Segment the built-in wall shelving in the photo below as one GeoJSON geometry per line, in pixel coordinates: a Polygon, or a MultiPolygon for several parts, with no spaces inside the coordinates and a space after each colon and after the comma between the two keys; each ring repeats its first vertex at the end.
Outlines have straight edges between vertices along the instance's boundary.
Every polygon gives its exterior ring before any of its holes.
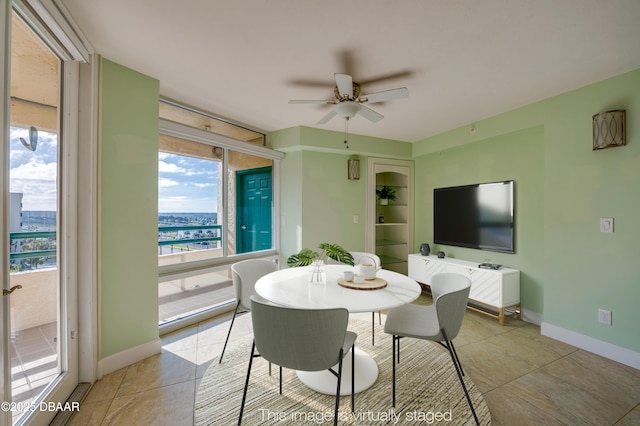
{"type": "Polygon", "coordinates": [[[406,274],[408,254],[413,251],[413,162],[409,161],[377,158],[369,158],[368,165],[368,175],[367,244],[367,251],[375,253],[380,257],[383,268],[406,274]],[[382,204],[376,197],[376,189],[381,189],[385,185],[395,190],[397,199],[388,201],[388,204],[382,204]]]}

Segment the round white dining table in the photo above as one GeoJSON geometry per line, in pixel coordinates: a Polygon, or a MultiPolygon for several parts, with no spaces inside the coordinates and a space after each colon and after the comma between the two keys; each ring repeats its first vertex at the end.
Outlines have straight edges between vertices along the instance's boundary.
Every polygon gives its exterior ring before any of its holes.
{"type": "MultiPolygon", "coordinates": [[[[301,267],[278,270],[262,277],[255,284],[256,293],[268,301],[284,306],[305,309],[346,308],[350,313],[371,312],[389,309],[409,303],[418,298],[422,289],[416,281],[402,274],[384,269],[378,270],[376,276],[386,281],[386,287],[375,290],[361,290],[344,287],[337,283],[344,271],[353,271],[353,267],[346,265],[325,265],[326,279],[323,283],[309,282],[309,267],[301,267]]],[[[374,384],[378,375],[378,367],[371,355],[356,347],[355,352],[355,393],[365,390],[374,384]]],[[[308,372],[298,371],[297,374],[301,381],[312,389],[325,394],[335,395],[335,377],[329,372],[308,372]]],[[[343,362],[343,377],[351,378],[351,356],[346,355],[343,362]]],[[[351,394],[351,380],[342,380],[340,395],[351,394]]]]}

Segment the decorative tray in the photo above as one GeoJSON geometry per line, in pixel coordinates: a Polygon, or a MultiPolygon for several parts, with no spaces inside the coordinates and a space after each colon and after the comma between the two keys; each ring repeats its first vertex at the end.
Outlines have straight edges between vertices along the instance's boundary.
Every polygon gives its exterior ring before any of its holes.
{"type": "Polygon", "coordinates": [[[387,286],[387,282],[381,278],[377,278],[370,280],[366,280],[362,283],[356,283],[352,281],[347,281],[343,278],[339,278],[337,282],[340,286],[351,289],[360,290],[376,290],[384,288],[387,286]]]}

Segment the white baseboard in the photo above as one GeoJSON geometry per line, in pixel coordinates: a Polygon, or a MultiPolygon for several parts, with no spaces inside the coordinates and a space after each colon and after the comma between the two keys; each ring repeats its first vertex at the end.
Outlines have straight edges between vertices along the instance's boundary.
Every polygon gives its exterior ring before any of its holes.
{"type": "Polygon", "coordinates": [[[98,379],[102,378],[105,375],[140,361],[151,356],[161,353],[161,339],[157,338],[149,342],[106,357],[100,360],[97,367],[98,373],[98,379]]]}
{"type": "Polygon", "coordinates": [[[541,326],[541,334],[604,357],[640,370],[640,352],[637,352],[581,334],[547,323],[543,322],[541,326]]]}
{"type": "Polygon", "coordinates": [[[522,309],[522,320],[536,325],[541,326],[542,323],[543,325],[543,317],[540,313],[532,311],[526,309],[522,309]]]}

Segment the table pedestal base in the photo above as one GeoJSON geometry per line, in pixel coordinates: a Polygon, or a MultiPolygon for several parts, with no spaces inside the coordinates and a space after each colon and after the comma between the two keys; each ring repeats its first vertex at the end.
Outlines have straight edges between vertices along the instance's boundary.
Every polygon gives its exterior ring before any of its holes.
{"type": "MultiPolygon", "coordinates": [[[[374,359],[367,353],[355,347],[355,362],[356,366],[355,375],[355,388],[354,393],[362,392],[372,386],[375,382],[378,376],[378,366],[374,359]]],[[[302,382],[310,388],[318,392],[329,395],[335,395],[337,385],[336,378],[330,371],[326,371],[312,372],[298,371],[297,376],[302,382]]],[[[343,358],[342,381],[340,391],[340,395],[351,395],[351,354],[349,353],[343,358]]],[[[334,371],[338,372],[338,365],[333,367],[334,371]]]]}

